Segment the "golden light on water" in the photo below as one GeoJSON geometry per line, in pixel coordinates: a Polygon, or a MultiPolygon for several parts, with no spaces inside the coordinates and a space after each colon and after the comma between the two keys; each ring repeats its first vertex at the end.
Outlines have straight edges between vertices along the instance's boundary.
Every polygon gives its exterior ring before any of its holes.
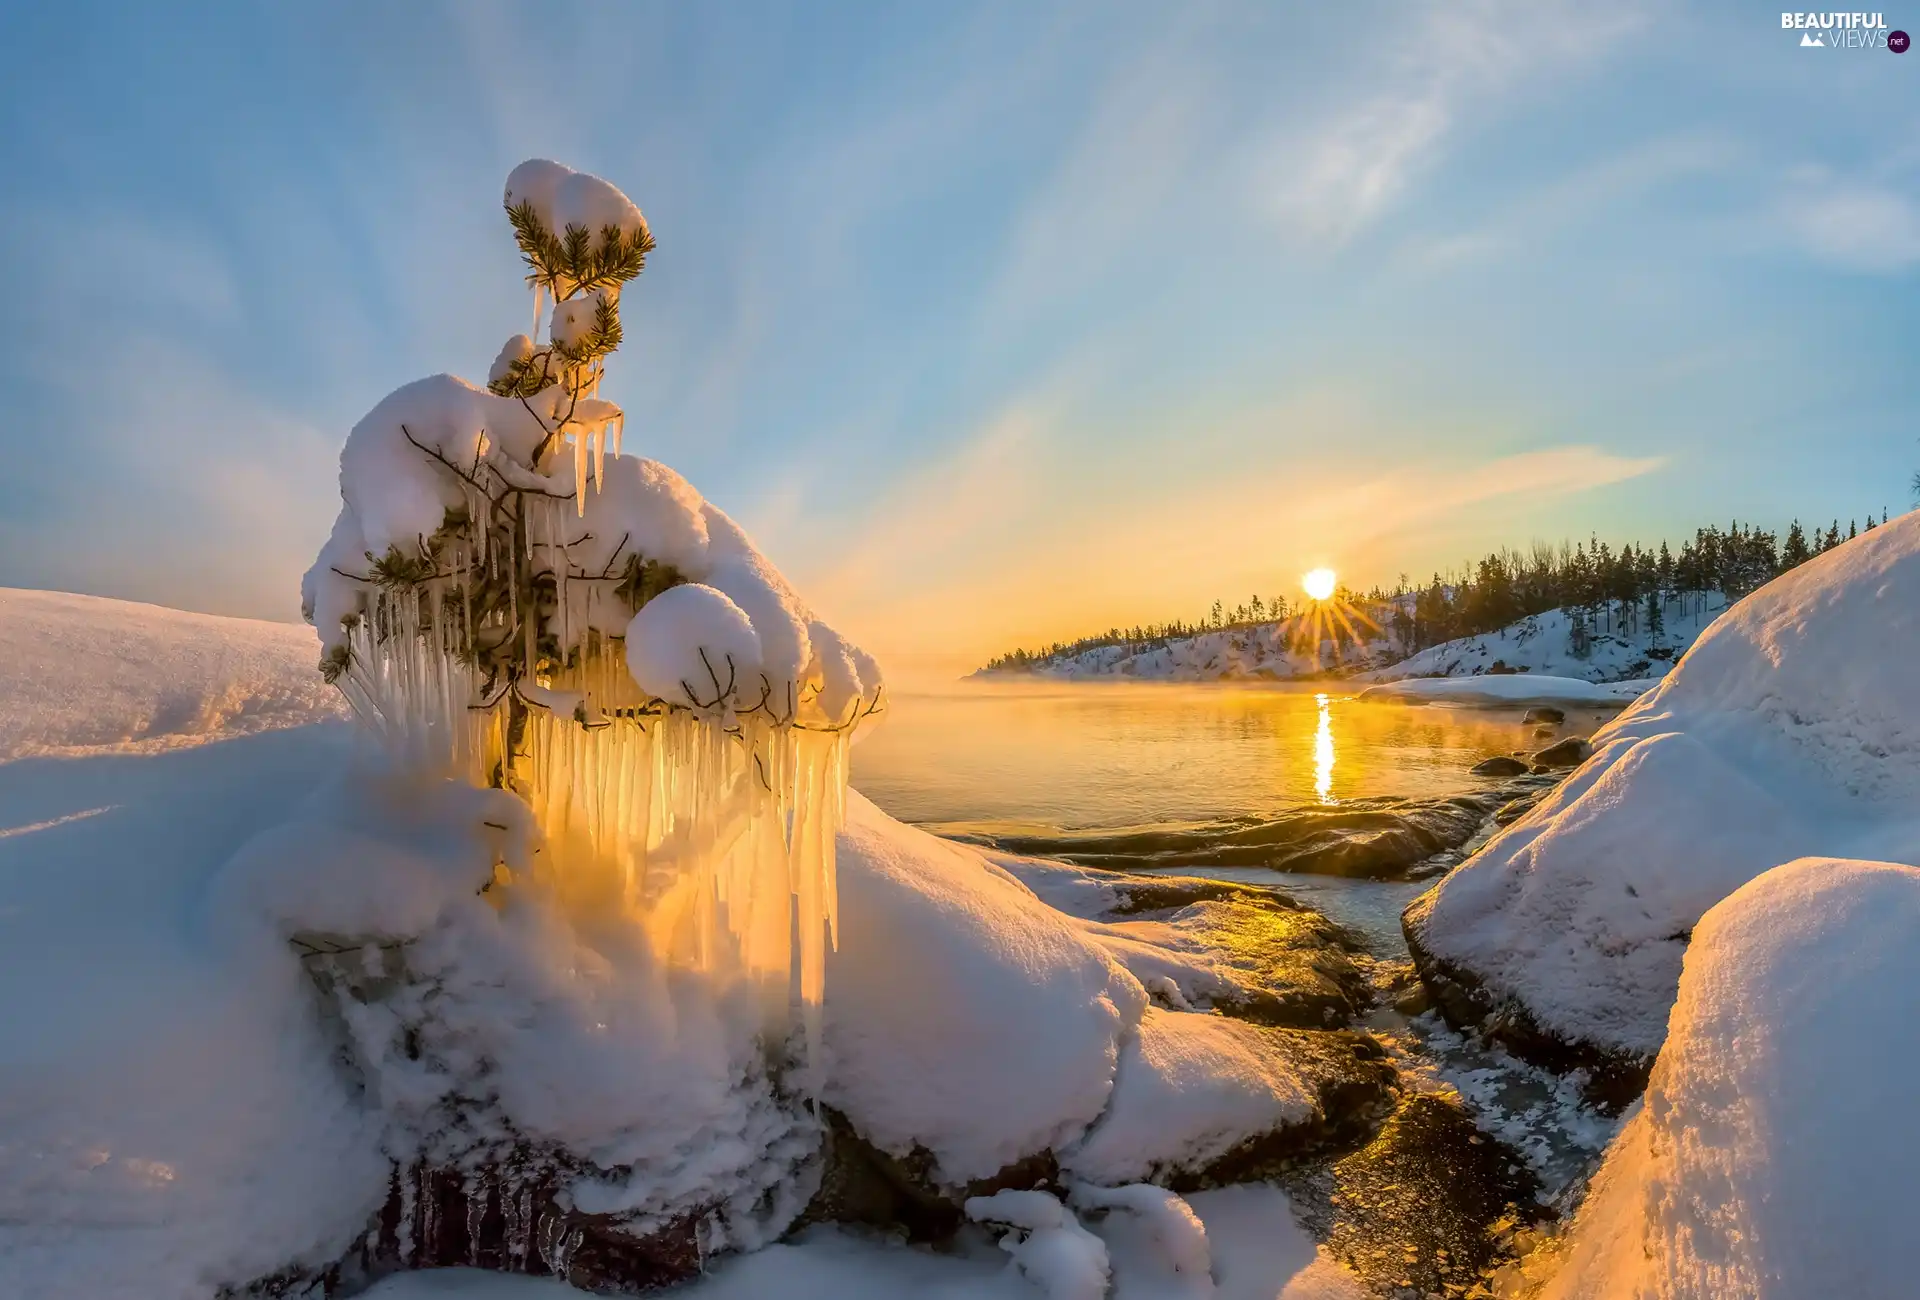
{"type": "Polygon", "coordinates": [[[1332,780],[1335,761],[1335,753],[1328,694],[1321,693],[1316,696],[1318,716],[1314,747],[1314,769],[1316,797],[1321,804],[1331,804],[1336,802],[1332,794],[1332,780]]]}
{"type": "Polygon", "coordinates": [[[1305,593],[1315,601],[1324,601],[1333,596],[1337,586],[1336,574],[1330,568],[1317,568],[1304,575],[1302,581],[1305,593]]]}

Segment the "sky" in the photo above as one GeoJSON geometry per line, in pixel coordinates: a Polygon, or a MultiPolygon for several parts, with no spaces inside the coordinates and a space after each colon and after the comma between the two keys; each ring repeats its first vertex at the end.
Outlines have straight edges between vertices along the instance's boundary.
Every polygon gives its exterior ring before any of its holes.
{"type": "MultiPolygon", "coordinates": [[[[62,588],[227,613],[295,620],[298,582],[337,512],[336,456],[348,428],[393,387],[440,370],[481,379],[503,339],[530,326],[531,303],[499,198],[514,163],[545,155],[614,180],[646,210],[659,247],[623,301],[627,337],[603,393],[627,409],[626,446],[672,464],[745,526],[823,615],[907,670],[960,671],[1001,650],[1298,590],[1299,574],[1325,564],[1359,587],[1450,568],[1496,546],[1588,536],[1651,541],[1737,518],[1772,526],[1906,508],[1920,455],[1920,53],[1801,45],[1761,6],[1534,3],[768,5],[157,4],[7,5],[0,37],[13,65],[0,83],[0,585],[62,588]]],[[[1887,23],[1920,32],[1919,0],[1887,23]]]]}

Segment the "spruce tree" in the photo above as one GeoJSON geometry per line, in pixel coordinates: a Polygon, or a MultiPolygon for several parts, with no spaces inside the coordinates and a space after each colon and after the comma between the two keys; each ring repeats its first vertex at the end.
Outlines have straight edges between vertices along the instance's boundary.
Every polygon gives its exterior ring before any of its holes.
{"type": "Polygon", "coordinates": [[[1794,568],[1812,558],[1812,551],[1809,549],[1801,523],[1797,519],[1792,522],[1780,557],[1782,570],[1794,568]]]}

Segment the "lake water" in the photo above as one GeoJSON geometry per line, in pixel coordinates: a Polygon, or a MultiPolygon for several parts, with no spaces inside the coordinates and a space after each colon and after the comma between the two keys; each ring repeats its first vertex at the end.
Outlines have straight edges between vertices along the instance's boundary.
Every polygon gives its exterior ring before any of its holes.
{"type": "MultiPolygon", "coordinates": [[[[1417,797],[1452,794],[1481,784],[1467,769],[1483,758],[1547,744],[1520,721],[1525,709],[1488,710],[1360,702],[1337,683],[1250,686],[1122,683],[968,682],[940,694],[905,695],[890,701],[888,718],[853,750],[854,785],[894,817],[919,824],[1070,829],[1105,828],[1277,813],[1288,809],[1378,794],[1417,797]]],[[[1611,713],[1571,711],[1556,735],[1588,734],[1611,713]]]]}

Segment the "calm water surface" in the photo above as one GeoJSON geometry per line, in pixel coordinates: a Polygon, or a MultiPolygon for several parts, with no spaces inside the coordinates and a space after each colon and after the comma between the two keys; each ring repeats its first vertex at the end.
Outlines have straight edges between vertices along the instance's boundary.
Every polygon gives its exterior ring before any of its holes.
{"type": "MultiPolygon", "coordinates": [[[[853,783],[890,814],[907,822],[1070,829],[1127,826],[1273,813],[1298,806],[1376,795],[1426,796],[1451,794],[1481,784],[1467,770],[1484,757],[1547,744],[1520,722],[1524,709],[1492,710],[1359,702],[1332,682],[1313,687],[1150,684],[963,683],[942,694],[903,695],[892,701],[888,720],[854,748],[853,783]]],[[[1609,714],[1571,714],[1556,735],[1587,734],[1609,714]]]]}

